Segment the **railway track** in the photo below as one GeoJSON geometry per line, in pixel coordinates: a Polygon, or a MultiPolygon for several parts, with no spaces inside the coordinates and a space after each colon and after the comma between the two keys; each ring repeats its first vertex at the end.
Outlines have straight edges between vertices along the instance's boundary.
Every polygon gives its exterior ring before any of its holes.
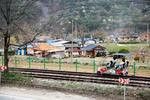
{"type": "MultiPolygon", "coordinates": [[[[41,69],[25,68],[10,67],[9,69],[12,71],[22,72],[21,73],[22,75],[36,78],[50,79],[59,80],[73,81],[80,82],[88,82],[92,83],[105,84],[117,85],[121,84],[119,82],[119,75],[109,75],[111,74],[97,75],[96,73],[82,72],[66,71],[53,70],[41,69]]],[[[127,86],[139,87],[150,88],[150,77],[136,76],[126,76],[122,78],[130,78],[130,84],[127,84],[127,86]]]]}

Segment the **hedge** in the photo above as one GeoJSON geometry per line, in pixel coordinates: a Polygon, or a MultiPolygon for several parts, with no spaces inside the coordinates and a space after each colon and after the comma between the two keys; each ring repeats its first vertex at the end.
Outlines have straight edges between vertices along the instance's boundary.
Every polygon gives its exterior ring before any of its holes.
{"type": "Polygon", "coordinates": [[[129,41],[127,42],[117,42],[120,44],[137,44],[141,42],[136,41],[129,41]]]}
{"type": "Polygon", "coordinates": [[[10,50],[9,52],[8,50],[8,55],[14,55],[16,51],[17,50],[10,50]]]}

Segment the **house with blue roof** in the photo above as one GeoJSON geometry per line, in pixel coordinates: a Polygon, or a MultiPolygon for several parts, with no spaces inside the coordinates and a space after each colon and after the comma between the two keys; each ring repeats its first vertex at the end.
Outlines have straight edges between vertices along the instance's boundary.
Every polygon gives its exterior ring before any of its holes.
{"type": "Polygon", "coordinates": [[[83,48],[80,49],[86,51],[84,52],[84,56],[92,55],[96,56],[98,52],[102,55],[103,51],[106,55],[108,52],[105,47],[98,45],[90,44],[92,45],[89,45],[83,48]]]}

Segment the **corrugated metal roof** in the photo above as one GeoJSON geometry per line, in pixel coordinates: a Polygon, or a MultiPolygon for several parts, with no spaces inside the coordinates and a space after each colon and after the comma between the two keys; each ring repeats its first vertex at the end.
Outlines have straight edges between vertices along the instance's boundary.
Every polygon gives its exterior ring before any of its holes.
{"type": "MultiPolygon", "coordinates": [[[[84,38],[84,41],[92,40],[95,41],[94,39],[90,38],[84,38]]],[[[79,38],[74,41],[80,42],[83,40],[80,38],[79,38]]]]}
{"type": "Polygon", "coordinates": [[[65,46],[60,43],[51,43],[51,45],[58,47],[63,46],[65,46]]]}
{"type": "Polygon", "coordinates": [[[120,55],[124,56],[133,57],[134,55],[123,53],[118,53],[114,54],[111,55],[120,55]]]}
{"type": "Polygon", "coordinates": [[[54,43],[58,43],[61,44],[71,42],[69,41],[61,41],[57,42],[54,43]]]}
{"type": "MultiPolygon", "coordinates": [[[[92,50],[97,47],[100,46],[101,47],[103,46],[97,45],[92,44],[83,48],[80,49],[85,50],[92,50]]],[[[103,48],[105,48],[104,46],[103,48]]]]}
{"type": "Polygon", "coordinates": [[[91,50],[96,47],[98,46],[96,45],[92,44],[83,48],[80,49],[84,50],[91,50]]]}

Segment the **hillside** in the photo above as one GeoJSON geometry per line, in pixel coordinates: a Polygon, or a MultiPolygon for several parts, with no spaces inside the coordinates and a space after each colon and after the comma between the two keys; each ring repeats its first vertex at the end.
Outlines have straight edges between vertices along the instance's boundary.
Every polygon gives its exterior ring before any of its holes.
{"type": "MultiPolygon", "coordinates": [[[[136,2],[136,0],[131,0],[134,2],[130,2],[126,0],[45,0],[40,2],[43,9],[43,12],[45,16],[50,16],[53,18],[51,22],[51,31],[50,29],[51,34],[56,34],[60,33],[65,34],[70,33],[72,32],[71,23],[72,20],[77,23],[77,30],[84,30],[84,32],[92,32],[96,30],[101,30],[106,31],[106,32],[111,34],[116,33],[117,30],[118,32],[118,29],[125,29],[129,31],[133,30],[138,33],[146,31],[146,27],[148,19],[150,15],[148,12],[150,7],[149,7],[148,3],[142,2],[136,2]]],[[[46,21],[48,20],[43,20],[46,21]]]]}

